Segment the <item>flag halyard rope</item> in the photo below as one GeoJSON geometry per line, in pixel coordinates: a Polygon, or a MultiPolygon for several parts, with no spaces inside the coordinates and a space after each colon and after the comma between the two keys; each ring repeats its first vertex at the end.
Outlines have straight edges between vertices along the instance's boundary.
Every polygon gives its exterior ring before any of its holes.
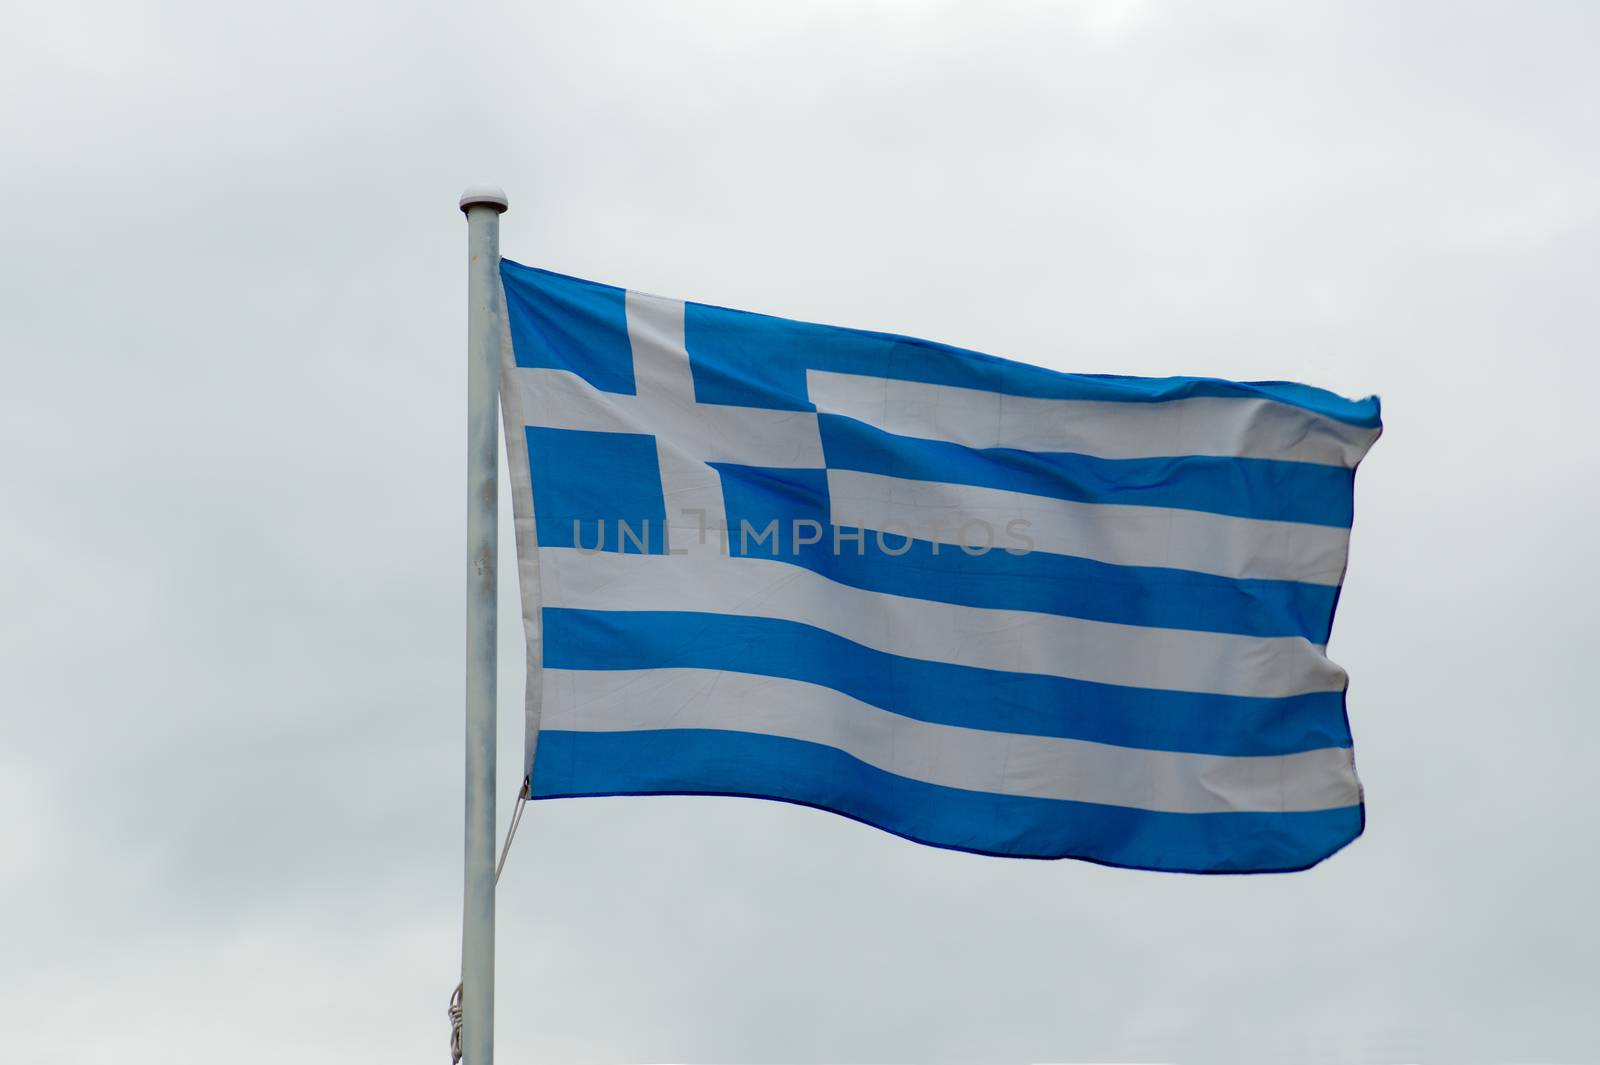
{"type": "MultiPolygon", "coordinates": [[[[462,1033],[464,984],[459,981],[451,996],[447,1013],[451,1024],[450,1047],[452,1065],[459,1065],[462,1058],[462,1033]]],[[[521,822],[530,792],[530,781],[524,778],[506,833],[502,848],[496,864],[495,875],[496,887],[505,866],[511,846],[521,822]]]]}

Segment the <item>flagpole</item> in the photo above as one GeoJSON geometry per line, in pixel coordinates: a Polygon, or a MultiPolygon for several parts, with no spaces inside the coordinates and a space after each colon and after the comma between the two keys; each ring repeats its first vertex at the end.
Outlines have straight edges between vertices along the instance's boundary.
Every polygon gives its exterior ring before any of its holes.
{"type": "Polygon", "coordinates": [[[462,957],[462,1052],[465,1065],[493,1065],[493,1043],[495,954],[496,622],[498,502],[498,350],[500,338],[499,259],[499,215],[509,207],[503,191],[491,186],[470,186],[458,201],[468,224],[468,460],[465,730],[465,849],[462,957]]]}

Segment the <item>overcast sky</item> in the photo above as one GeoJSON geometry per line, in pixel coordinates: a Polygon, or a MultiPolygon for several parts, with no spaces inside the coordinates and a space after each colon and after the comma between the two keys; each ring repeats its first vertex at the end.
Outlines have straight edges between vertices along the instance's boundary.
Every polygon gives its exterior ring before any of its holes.
{"type": "MultiPolygon", "coordinates": [[[[1285,877],[1202,878],[978,857],[920,847],[840,818],[783,804],[704,798],[569,800],[532,806],[500,889],[498,1046],[503,1062],[1595,1060],[1600,1054],[1595,662],[1600,302],[1600,6],[1592,3],[559,3],[502,5],[4,2],[0,46],[0,1059],[25,1062],[447,1062],[445,1007],[460,961],[465,231],[455,197],[474,180],[505,186],[504,253],[523,262],[676,297],[936,339],[1070,371],[1296,380],[1384,400],[1386,432],[1361,469],[1350,567],[1330,653],[1351,672],[1350,713],[1370,812],[1366,836],[1319,868],[1285,877]]],[[[522,660],[513,567],[502,567],[501,793],[509,801],[519,772],[522,660]]]]}

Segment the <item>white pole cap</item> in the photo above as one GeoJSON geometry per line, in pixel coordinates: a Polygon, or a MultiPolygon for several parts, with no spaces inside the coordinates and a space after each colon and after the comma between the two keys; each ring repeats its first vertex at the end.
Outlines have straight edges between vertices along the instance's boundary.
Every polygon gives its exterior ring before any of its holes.
{"type": "Polygon", "coordinates": [[[510,204],[503,190],[494,185],[471,185],[466,188],[460,197],[459,206],[464,214],[470,206],[481,205],[493,206],[500,213],[505,212],[510,204]]]}

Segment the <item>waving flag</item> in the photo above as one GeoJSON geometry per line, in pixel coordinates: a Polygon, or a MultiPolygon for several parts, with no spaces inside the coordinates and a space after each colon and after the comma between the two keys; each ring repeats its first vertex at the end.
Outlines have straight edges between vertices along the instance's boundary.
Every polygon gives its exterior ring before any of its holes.
{"type": "Polygon", "coordinates": [[[1347,559],[1355,466],[1380,433],[1378,400],[1349,401],[1305,385],[1070,375],[906,337],[808,324],[626,291],[503,261],[506,320],[502,389],[529,660],[527,753],[532,798],[659,794],[739,795],[783,800],[837,812],[922,843],[989,854],[1194,872],[1284,871],[1311,866],[1360,834],[1364,817],[1345,709],[1346,674],[1324,654],[1347,559]]]}

